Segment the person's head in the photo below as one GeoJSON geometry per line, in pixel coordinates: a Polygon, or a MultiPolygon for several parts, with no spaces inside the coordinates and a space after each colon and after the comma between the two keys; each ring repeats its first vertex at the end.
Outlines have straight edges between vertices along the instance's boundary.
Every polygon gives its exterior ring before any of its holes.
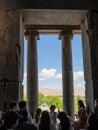
{"type": "Polygon", "coordinates": [[[36,114],[39,115],[40,115],[42,111],[41,108],[37,108],[36,110],[36,114]]]}
{"type": "Polygon", "coordinates": [[[50,111],[53,112],[54,112],[56,108],[55,105],[51,105],[50,107],[50,111]]]}
{"type": "Polygon", "coordinates": [[[85,108],[85,106],[82,100],[78,100],[78,109],[83,108],[85,108]]]}
{"type": "Polygon", "coordinates": [[[13,101],[9,103],[9,109],[12,110],[17,111],[19,109],[18,104],[18,102],[14,101],[13,101]]]}
{"type": "Polygon", "coordinates": [[[4,116],[4,120],[3,118],[4,122],[4,126],[9,129],[11,129],[18,125],[18,114],[14,111],[8,111],[4,116]]]}
{"type": "Polygon", "coordinates": [[[98,111],[98,98],[95,99],[95,105],[94,103],[95,109],[97,109],[98,111]]]}
{"type": "Polygon", "coordinates": [[[26,101],[21,101],[18,103],[20,110],[25,109],[26,109],[26,101]]]}

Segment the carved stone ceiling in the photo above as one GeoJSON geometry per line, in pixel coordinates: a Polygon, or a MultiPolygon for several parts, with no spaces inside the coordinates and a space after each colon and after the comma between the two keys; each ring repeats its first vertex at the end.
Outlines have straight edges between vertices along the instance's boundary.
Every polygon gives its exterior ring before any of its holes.
{"type": "Polygon", "coordinates": [[[45,32],[45,33],[49,32],[50,29],[50,32],[58,32],[60,29],[71,28],[77,32],[77,30],[81,29],[80,28],[80,26],[83,21],[86,17],[88,11],[86,10],[57,10],[39,9],[35,10],[37,9],[30,9],[26,10],[22,10],[23,19],[26,26],[24,27],[29,28],[37,29],[36,28],[41,32],[45,32]]]}

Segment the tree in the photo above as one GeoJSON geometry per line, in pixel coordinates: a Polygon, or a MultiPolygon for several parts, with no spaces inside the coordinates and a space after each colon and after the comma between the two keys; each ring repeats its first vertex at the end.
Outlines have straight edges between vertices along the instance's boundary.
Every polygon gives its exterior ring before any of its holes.
{"type": "Polygon", "coordinates": [[[62,100],[60,96],[47,96],[46,98],[46,102],[49,108],[51,105],[55,105],[57,109],[61,110],[62,108],[62,100]]]}
{"type": "Polygon", "coordinates": [[[46,102],[46,98],[45,100],[46,96],[45,98],[44,94],[40,93],[38,95],[38,99],[39,103],[38,103],[40,107],[41,104],[46,102]]]}

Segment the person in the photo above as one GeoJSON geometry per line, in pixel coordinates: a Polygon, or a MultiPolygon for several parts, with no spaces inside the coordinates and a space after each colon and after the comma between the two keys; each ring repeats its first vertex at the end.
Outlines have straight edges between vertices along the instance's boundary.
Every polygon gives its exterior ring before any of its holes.
{"type": "Polygon", "coordinates": [[[70,128],[70,122],[65,112],[63,111],[59,112],[59,113],[57,117],[59,119],[60,123],[58,123],[58,125],[57,129],[60,130],[69,130],[70,128]]]}
{"type": "Polygon", "coordinates": [[[4,112],[0,111],[0,126],[2,123],[3,113],[4,112]]]}
{"type": "MultiPolygon", "coordinates": [[[[20,108],[19,112],[20,114],[22,110],[27,110],[27,106],[26,101],[21,101],[17,104],[19,105],[19,110],[20,108]]],[[[32,124],[32,117],[28,112],[28,123],[31,124],[32,124]]]]}
{"type": "Polygon", "coordinates": [[[51,105],[50,108],[50,113],[49,111],[50,119],[51,123],[56,126],[55,127],[57,126],[57,112],[55,112],[56,107],[54,106],[56,105],[51,105]]]}
{"type": "Polygon", "coordinates": [[[39,108],[37,108],[33,119],[32,121],[34,125],[38,128],[40,121],[41,114],[42,110],[39,108]]]}
{"type": "Polygon", "coordinates": [[[28,121],[28,113],[26,109],[24,109],[20,111],[20,113],[23,117],[23,119],[19,121],[19,122],[18,126],[13,130],[37,130],[37,126],[36,128],[33,124],[29,124],[28,121]]]}
{"type": "Polygon", "coordinates": [[[84,108],[80,108],[82,109],[79,109],[78,113],[78,117],[76,121],[74,121],[72,126],[74,127],[74,130],[86,129],[88,126],[87,120],[88,118],[87,113],[84,108]]]}
{"type": "Polygon", "coordinates": [[[16,101],[11,101],[9,104],[9,111],[15,111],[18,115],[20,121],[23,117],[20,113],[19,115],[19,109],[18,102],[16,101]]]}
{"type": "Polygon", "coordinates": [[[96,98],[94,104],[95,112],[90,114],[88,120],[88,129],[86,130],[97,130],[98,128],[98,98],[96,98]]]}
{"type": "Polygon", "coordinates": [[[42,114],[40,121],[39,128],[39,130],[56,130],[55,126],[52,124],[51,124],[49,112],[47,111],[43,111],[42,114]]]}
{"type": "Polygon", "coordinates": [[[16,112],[14,111],[7,111],[9,112],[5,113],[3,120],[3,124],[0,128],[0,130],[13,130],[18,124],[18,116],[16,112]]]}
{"type": "Polygon", "coordinates": [[[87,130],[98,130],[98,118],[95,113],[91,113],[89,116],[88,121],[88,126],[87,130]]]}
{"type": "Polygon", "coordinates": [[[9,104],[9,111],[18,111],[19,109],[18,102],[16,101],[11,101],[9,104]]]}
{"type": "MultiPolygon", "coordinates": [[[[86,109],[85,108],[85,106],[82,100],[78,100],[78,111],[82,108],[86,109]]],[[[75,117],[77,121],[78,115],[79,114],[75,114],[75,117]]]]}
{"type": "Polygon", "coordinates": [[[96,98],[95,101],[94,105],[95,111],[95,115],[98,116],[98,98],[96,98]]]}

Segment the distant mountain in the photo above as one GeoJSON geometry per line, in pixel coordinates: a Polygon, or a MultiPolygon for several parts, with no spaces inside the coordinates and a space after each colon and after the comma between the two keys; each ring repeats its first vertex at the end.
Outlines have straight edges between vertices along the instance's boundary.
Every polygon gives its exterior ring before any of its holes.
{"type": "MultiPolygon", "coordinates": [[[[57,96],[55,95],[60,96],[62,95],[62,88],[39,88],[39,92],[42,93],[47,96],[52,96],[50,95],[57,96]]],[[[75,87],[74,90],[74,94],[75,96],[80,95],[81,96],[85,96],[85,88],[81,87],[75,87]]]]}

